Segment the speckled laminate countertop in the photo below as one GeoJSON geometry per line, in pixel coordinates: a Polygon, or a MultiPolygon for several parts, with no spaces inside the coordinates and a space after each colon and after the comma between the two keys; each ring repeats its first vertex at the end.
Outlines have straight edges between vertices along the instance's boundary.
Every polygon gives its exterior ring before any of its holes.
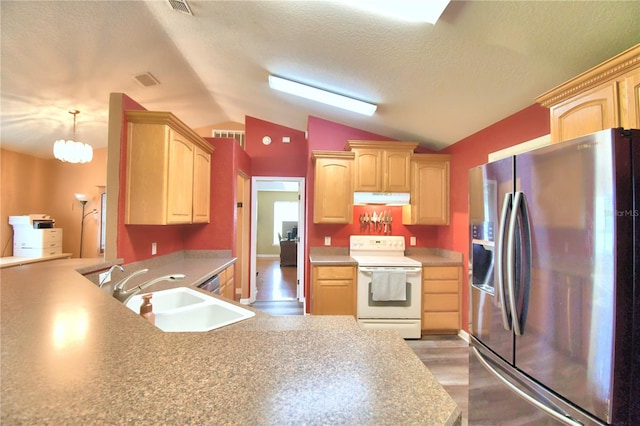
{"type": "Polygon", "coordinates": [[[405,251],[405,255],[420,262],[425,266],[462,266],[463,262],[463,257],[461,253],[446,250],[430,248],[410,248],[405,251]]]}
{"type": "MultiPolygon", "coordinates": [[[[164,333],[128,309],[77,273],[73,268],[91,269],[90,261],[76,262],[72,258],[1,270],[2,290],[0,296],[1,334],[1,424],[180,424],[412,424],[447,425],[460,423],[460,409],[395,331],[361,331],[352,317],[273,317],[259,311],[254,318],[207,333],[164,333]]],[[[167,264],[171,274],[176,265],[167,264]]],[[[183,269],[183,274],[199,275],[183,269]]]]}
{"type": "MultiPolygon", "coordinates": [[[[462,266],[462,253],[434,248],[406,248],[405,255],[422,263],[423,266],[462,266]]],[[[309,257],[312,265],[357,265],[356,261],[348,255],[348,247],[342,250],[336,249],[329,251],[317,250],[322,248],[316,248],[316,250],[311,252],[309,257]]]]}
{"type": "Polygon", "coordinates": [[[357,262],[352,258],[348,255],[328,254],[313,254],[309,256],[311,265],[344,265],[346,266],[351,265],[356,266],[357,262]]]}

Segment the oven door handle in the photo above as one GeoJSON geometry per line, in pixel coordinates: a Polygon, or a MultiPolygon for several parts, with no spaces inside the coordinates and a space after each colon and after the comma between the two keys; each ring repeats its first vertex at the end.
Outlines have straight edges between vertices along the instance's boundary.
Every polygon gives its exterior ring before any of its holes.
{"type": "Polygon", "coordinates": [[[404,272],[410,274],[420,273],[422,269],[421,267],[413,267],[398,269],[388,269],[377,267],[358,267],[358,271],[366,273],[379,272],[404,272]]]}

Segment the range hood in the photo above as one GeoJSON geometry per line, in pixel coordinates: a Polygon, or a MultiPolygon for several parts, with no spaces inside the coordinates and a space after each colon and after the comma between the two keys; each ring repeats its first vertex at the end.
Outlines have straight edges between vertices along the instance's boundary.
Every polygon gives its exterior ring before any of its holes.
{"type": "Polygon", "coordinates": [[[381,205],[390,205],[397,206],[408,205],[410,201],[410,193],[380,192],[354,192],[354,205],[364,205],[368,204],[381,205]]]}

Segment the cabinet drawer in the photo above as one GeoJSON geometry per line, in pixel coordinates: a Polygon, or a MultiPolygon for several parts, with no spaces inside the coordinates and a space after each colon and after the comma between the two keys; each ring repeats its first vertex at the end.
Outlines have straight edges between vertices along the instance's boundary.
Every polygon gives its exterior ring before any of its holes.
{"type": "Polygon", "coordinates": [[[315,278],[319,280],[344,279],[349,279],[349,280],[354,278],[354,267],[348,266],[328,266],[324,267],[314,267],[315,278]]]}
{"type": "Polygon", "coordinates": [[[457,316],[458,306],[458,294],[425,294],[423,297],[423,311],[428,312],[448,312],[455,311],[457,316]]]}
{"type": "Polygon", "coordinates": [[[13,241],[14,241],[14,249],[21,248],[47,248],[61,246],[62,244],[62,236],[63,230],[60,228],[56,228],[52,229],[35,229],[21,230],[15,233],[13,241]]]}
{"type": "Polygon", "coordinates": [[[459,330],[459,320],[457,312],[434,312],[432,313],[424,313],[423,316],[422,326],[423,330],[459,330]]]}
{"type": "Polygon", "coordinates": [[[335,288],[333,287],[352,288],[353,286],[353,280],[349,279],[330,279],[328,280],[315,280],[319,287],[320,286],[324,288],[335,288]]]}
{"type": "Polygon", "coordinates": [[[449,267],[427,267],[423,268],[423,279],[427,280],[430,279],[459,279],[459,267],[455,266],[449,267]]]}
{"type": "Polygon", "coordinates": [[[228,280],[234,277],[234,267],[233,265],[228,267],[224,270],[225,278],[228,280]]]}
{"type": "Polygon", "coordinates": [[[456,278],[456,280],[423,280],[423,293],[458,293],[458,286],[459,282],[456,278]]]}
{"type": "Polygon", "coordinates": [[[46,248],[18,248],[13,250],[13,256],[22,257],[44,257],[54,255],[62,254],[62,246],[46,248]]]}

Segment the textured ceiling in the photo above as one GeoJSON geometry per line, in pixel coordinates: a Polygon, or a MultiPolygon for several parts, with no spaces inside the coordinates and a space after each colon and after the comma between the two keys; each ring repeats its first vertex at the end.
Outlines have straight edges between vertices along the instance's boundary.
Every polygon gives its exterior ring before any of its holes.
{"type": "Polygon", "coordinates": [[[97,148],[106,146],[109,93],[122,91],[151,110],[171,111],[193,128],[229,121],[243,122],[246,115],[305,131],[309,114],[397,139],[414,140],[438,150],[534,103],[535,97],[640,41],[640,1],[455,1],[448,6],[437,25],[406,23],[367,13],[335,2],[303,1],[189,1],[194,17],[171,10],[167,1],[1,1],[1,144],[6,148],[50,159],[54,139],[71,137],[73,121],[68,109],[79,109],[77,137],[97,148]],[[324,106],[269,89],[266,77],[271,73],[379,104],[378,112],[371,118],[324,106]],[[150,71],[162,84],[143,88],[131,76],[150,71]]]}

